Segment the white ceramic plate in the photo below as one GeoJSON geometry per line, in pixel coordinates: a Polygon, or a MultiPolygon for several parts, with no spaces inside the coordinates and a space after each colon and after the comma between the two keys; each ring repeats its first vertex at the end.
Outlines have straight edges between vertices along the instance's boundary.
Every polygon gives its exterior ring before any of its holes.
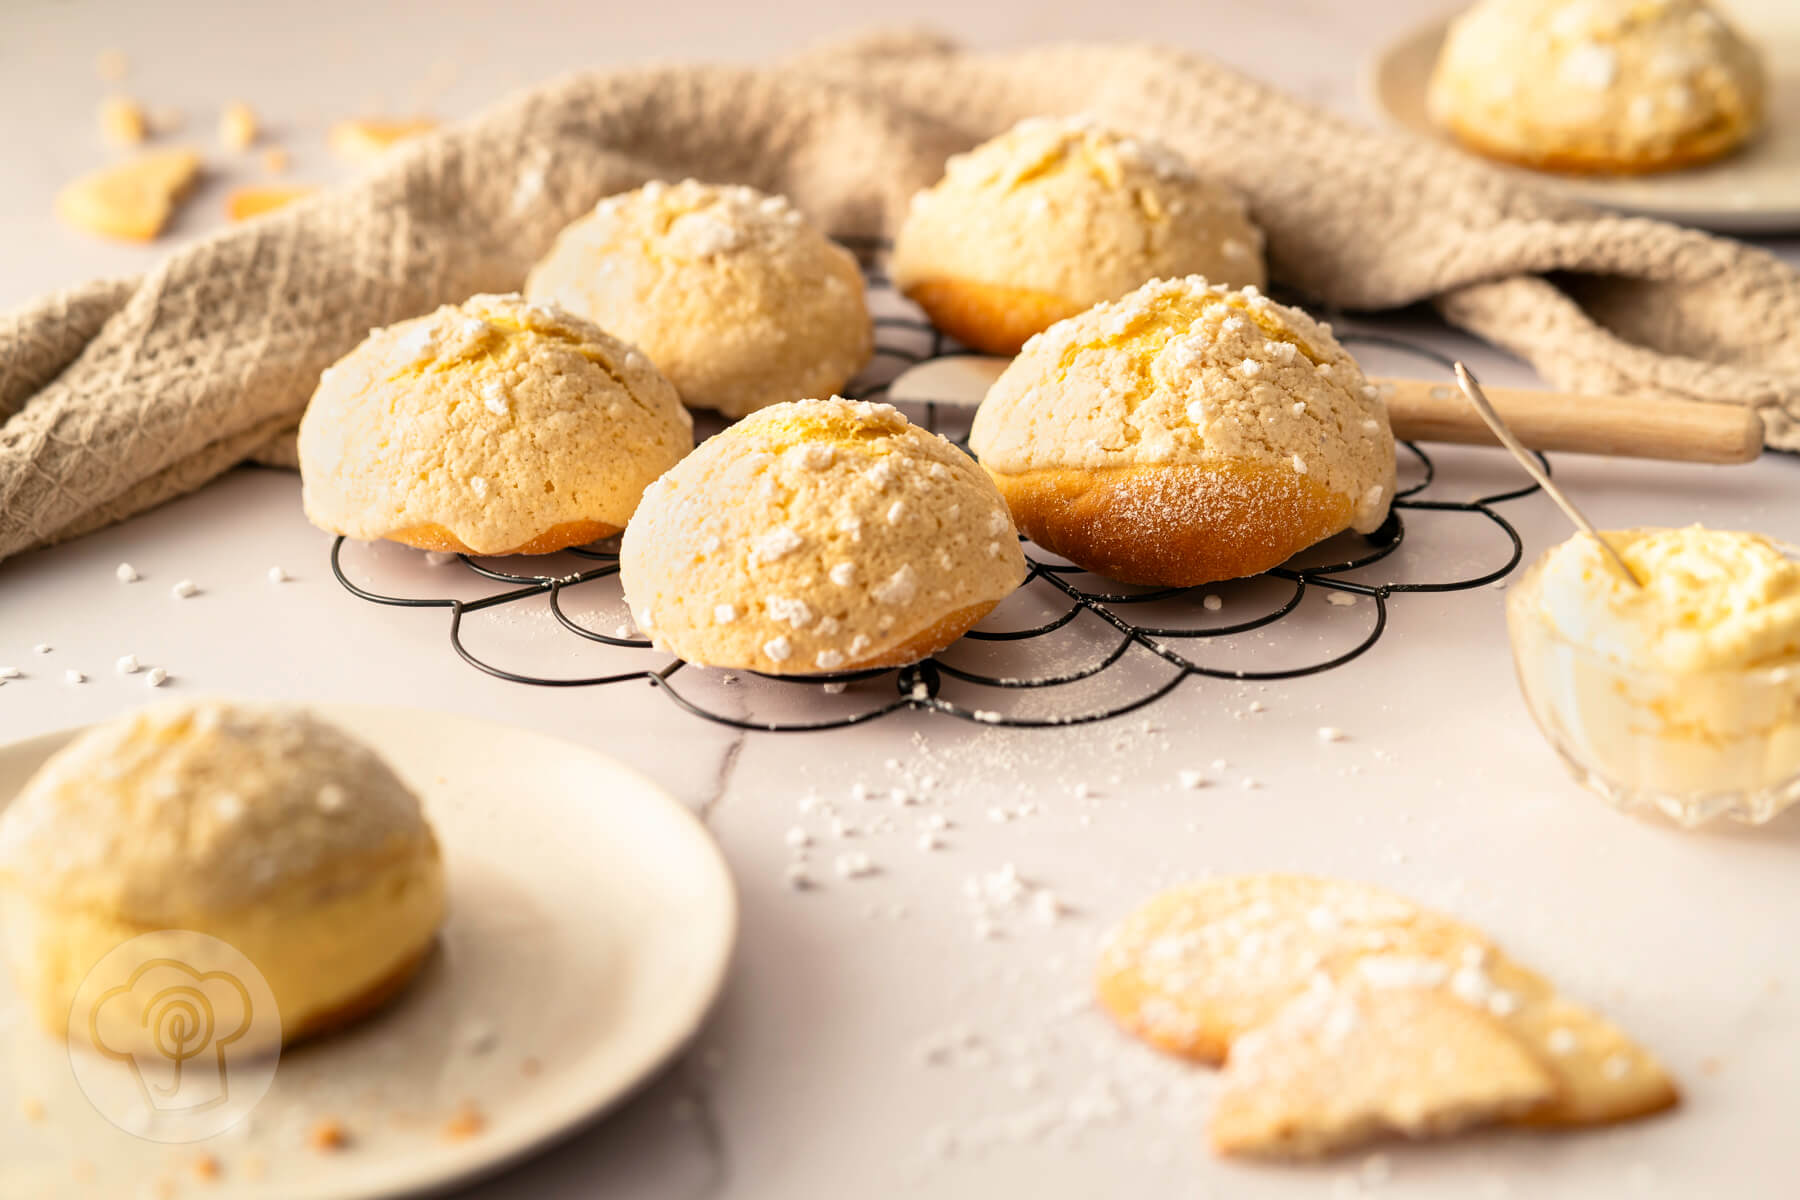
{"type": "MultiPolygon", "coordinates": [[[[414,985],[390,1008],[360,1026],[283,1055],[271,1089],[243,1123],[203,1144],[163,1145],[130,1135],[101,1117],[76,1086],[65,1047],[29,1023],[9,982],[0,972],[0,1196],[137,1195],[146,1182],[165,1175],[185,1194],[207,1194],[191,1174],[197,1156],[212,1155],[232,1196],[295,1200],[432,1193],[497,1170],[593,1119],[651,1075],[693,1035],[721,986],[736,934],[736,900],[728,869],[709,835],[687,809],[647,780],[593,750],[514,728],[432,712],[330,705],[316,711],[373,744],[419,791],[445,851],[451,912],[434,955],[414,985]],[[324,1117],[338,1118],[354,1140],[330,1155],[308,1147],[307,1134],[324,1117]],[[486,1120],[474,1137],[449,1139],[445,1125],[468,1103],[486,1120]]],[[[7,804],[38,765],[75,732],[69,730],[0,747],[0,806],[7,804]]]]}
{"type": "MultiPolygon", "coordinates": [[[[1738,25],[1761,46],[1770,75],[1767,127],[1750,146],[1718,163],[1669,173],[1629,177],[1564,176],[1509,167],[1589,203],[1728,233],[1769,234],[1800,231],[1800,0],[1738,0],[1726,5],[1738,25]]],[[[1364,78],[1371,105],[1384,117],[1407,130],[1453,145],[1427,118],[1424,93],[1448,22],[1439,19],[1401,38],[1378,54],[1364,78]]]]}

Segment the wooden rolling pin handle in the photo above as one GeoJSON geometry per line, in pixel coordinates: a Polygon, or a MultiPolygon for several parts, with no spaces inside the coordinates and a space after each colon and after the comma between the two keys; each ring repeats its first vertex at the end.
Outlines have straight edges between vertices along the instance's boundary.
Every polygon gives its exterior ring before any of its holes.
{"type": "MultiPolygon", "coordinates": [[[[1501,417],[1529,449],[1692,462],[1730,464],[1754,461],[1761,453],[1764,433],[1761,417],[1750,407],[1659,399],[1591,396],[1486,386],[1484,390],[1501,417]]],[[[1383,390],[1395,436],[1403,440],[1494,445],[1494,437],[1454,384],[1390,379],[1373,381],[1383,390]]]]}

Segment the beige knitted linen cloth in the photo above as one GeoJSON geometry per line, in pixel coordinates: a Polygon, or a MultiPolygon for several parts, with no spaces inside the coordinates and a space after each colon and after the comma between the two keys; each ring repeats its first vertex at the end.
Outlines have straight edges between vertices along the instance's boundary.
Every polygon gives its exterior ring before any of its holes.
{"type": "Polygon", "coordinates": [[[1771,445],[1800,449],[1800,276],[1768,253],[1652,220],[1603,215],[1419,139],[1377,133],[1323,113],[1192,54],[1144,46],[1053,46],[990,54],[965,53],[933,35],[905,33],[822,47],[763,68],[670,65],[581,74],[521,95],[472,121],[405,146],[359,180],[184,248],[142,278],[100,281],[38,300],[0,321],[0,557],[90,531],[193,489],[250,456],[292,463],[292,430],[322,370],[377,327],[483,291],[515,290],[560,229],[604,196],[654,178],[702,177],[784,193],[833,233],[892,233],[912,192],[938,178],[946,157],[1030,115],[1082,113],[1165,140],[1246,195],[1267,236],[1273,278],[1324,304],[1365,311],[1430,300],[1454,323],[1519,354],[1567,391],[1668,396],[1762,408],[1771,445]]]}

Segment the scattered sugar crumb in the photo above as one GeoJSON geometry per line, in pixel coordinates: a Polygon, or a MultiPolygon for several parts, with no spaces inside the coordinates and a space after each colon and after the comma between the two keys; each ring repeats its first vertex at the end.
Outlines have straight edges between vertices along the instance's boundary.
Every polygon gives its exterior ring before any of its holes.
{"type": "Polygon", "coordinates": [[[132,583],[138,581],[141,577],[135,568],[129,562],[122,562],[115,568],[115,578],[122,583],[132,583]]]}
{"type": "Polygon", "coordinates": [[[47,643],[39,643],[33,646],[34,653],[41,655],[50,654],[53,650],[53,646],[47,643]]]}
{"type": "Polygon", "coordinates": [[[1202,603],[1203,607],[1206,611],[1216,612],[1221,610],[1223,606],[1223,598],[1216,594],[1208,594],[1203,597],[1202,603]]]}
{"type": "Polygon", "coordinates": [[[1332,726],[1322,726],[1317,731],[1317,737],[1322,742],[1333,743],[1345,741],[1348,736],[1342,729],[1332,726]]]}
{"type": "Polygon", "coordinates": [[[146,685],[153,688],[162,686],[169,677],[167,671],[161,667],[152,667],[146,675],[146,685]]]}
{"type": "Polygon", "coordinates": [[[1357,602],[1357,596],[1353,593],[1335,590],[1331,590],[1327,594],[1328,603],[1335,606],[1345,607],[1354,606],[1357,602]]]}
{"type": "Polygon", "coordinates": [[[1196,769],[1181,769],[1177,774],[1178,782],[1182,788],[1193,790],[1207,786],[1208,780],[1202,772],[1196,769]]]}
{"type": "Polygon", "coordinates": [[[87,680],[87,676],[82,672],[73,668],[71,668],[65,671],[64,676],[65,682],[71,684],[84,684],[87,680]]]}
{"type": "Polygon", "coordinates": [[[277,565],[269,568],[267,575],[269,582],[278,584],[290,581],[292,577],[283,567],[277,565]]]}
{"type": "Polygon", "coordinates": [[[172,585],[171,594],[176,598],[185,599],[196,595],[201,589],[190,579],[183,579],[172,585]]]}
{"type": "Polygon", "coordinates": [[[790,889],[798,891],[810,889],[814,884],[805,864],[801,863],[793,863],[788,866],[785,872],[785,882],[790,889]]]}
{"type": "Polygon", "coordinates": [[[833,865],[836,872],[841,878],[852,879],[865,877],[875,873],[876,867],[868,855],[859,851],[838,855],[833,865]]]}
{"type": "Polygon", "coordinates": [[[127,654],[118,658],[115,662],[115,671],[122,675],[134,674],[141,669],[141,665],[135,654],[127,654]]]}
{"type": "Polygon", "coordinates": [[[12,666],[0,666],[0,680],[21,678],[22,674],[19,668],[12,666]]]}

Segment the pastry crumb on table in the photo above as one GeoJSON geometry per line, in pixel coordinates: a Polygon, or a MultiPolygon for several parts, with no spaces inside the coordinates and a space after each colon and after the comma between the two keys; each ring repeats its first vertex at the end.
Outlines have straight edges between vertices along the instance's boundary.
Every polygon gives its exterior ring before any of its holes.
{"type": "Polygon", "coordinates": [[[475,1137],[482,1133],[487,1127],[487,1119],[483,1111],[472,1102],[464,1102],[442,1126],[441,1134],[444,1139],[452,1142],[465,1141],[475,1137]]]}
{"type": "Polygon", "coordinates": [[[307,1144],[313,1150],[325,1153],[336,1152],[347,1148],[351,1141],[351,1136],[345,1125],[334,1116],[320,1119],[312,1125],[307,1135],[307,1144]]]}

